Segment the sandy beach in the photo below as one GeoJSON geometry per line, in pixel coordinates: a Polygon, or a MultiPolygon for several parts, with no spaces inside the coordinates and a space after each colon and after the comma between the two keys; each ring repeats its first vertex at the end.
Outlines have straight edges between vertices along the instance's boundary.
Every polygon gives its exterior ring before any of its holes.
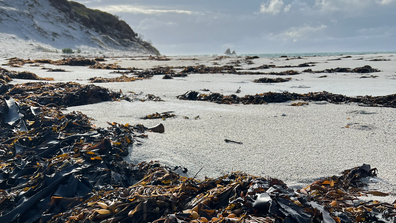
{"type": "MultiPolygon", "coordinates": [[[[379,170],[379,178],[386,182],[388,192],[394,193],[396,189],[396,172],[392,159],[396,146],[395,108],[373,107],[362,106],[358,104],[334,104],[326,102],[311,102],[304,106],[290,106],[294,102],[274,103],[262,105],[230,105],[196,101],[185,101],[175,98],[190,90],[199,91],[205,89],[226,95],[234,94],[240,96],[269,92],[289,92],[302,93],[326,91],[349,96],[362,96],[367,95],[380,96],[393,94],[396,78],[396,66],[394,54],[374,54],[368,55],[292,58],[261,58],[252,60],[254,64],[246,64],[243,57],[233,57],[217,60],[213,57],[188,57],[184,58],[170,57],[170,61],[157,61],[143,60],[144,57],[107,59],[105,63],[144,69],[169,66],[177,67],[202,65],[209,66],[222,66],[240,60],[243,71],[266,64],[279,66],[296,66],[303,63],[311,63],[313,71],[342,67],[354,68],[369,65],[382,71],[368,75],[376,75],[376,78],[360,78],[369,74],[345,73],[319,73],[301,72],[307,67],[273,68],[269,70],[276,72],[295,70],[303,73],[298,75],[282,76],[282,78],[290,77],[291,81],[283,83],[254,83],[253,80],[263,77],[276,77],[269,75],[198,74],[191,74],[184,78],[162,79],[163,75],[157,75],[150,79],[123,83],[98,83],[103,87],[132,94],[137,99],[133,103],[125,101],[102,103],[82,106],[70,107],[66,111],[80,111],[93,118],[96,125],[106,127],[108,122],[142,124],[149,127],[162,123],[165,127],[165,134],[149,132],[147,139],[138,139],[141,143],[132,147],[127,160],[134,163],[153,160],[157,160],[165,165],[186,167],[188,176],[193,176],[202,168],[197,177],[215,177],[235,171],[242,171],[253,175],[274,177],[283,180],[289,185],[303,186],[321,177],[334,175],[345,169],[368,163],[379,170]],[[140,118],[157,112],[171,112],[177,116],[164,120],[145,120],[140,118]],[[137,100],[148,94],[152,94],[161,98],[163,102],[143,101],[137,100]],[[242,144],[226,143],[225,139],[241,142],[242,144]]],[[[42,77],[53,77],[56,82],[74,81],[83,84],[89,84],[88,79],[92,77],[110,77],[121,76],[108,70],[95,70],[83,67],[45,65],[38,67],[25,66],[18,68],[1,67],[17,71],[28,70],[42,77]],[[66,73],[54,73],[43,71],[41,67],[66,69],[66,73]]],[[[28,80],[15,80],[10,83],[22,83],[28,80]]]]}

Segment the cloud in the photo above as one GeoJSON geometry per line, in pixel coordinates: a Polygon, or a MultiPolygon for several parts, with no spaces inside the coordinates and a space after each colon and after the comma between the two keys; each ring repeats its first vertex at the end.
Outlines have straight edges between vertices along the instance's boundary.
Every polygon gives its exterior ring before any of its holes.
{"type": "Polygon", "coordinates": [[[80,1],[81,4],[88,4],[96,2],[99,3],[103,1],[101,0],[90,0],[86,1],[80,1]]]}
{"type": "MultiPolygon", "coordinates": [[[[319,11],[322,13],[341,12],[347,12],[350,14],[357,13],[361,13],[365,10],[364,9],[368,8],[372,5],[373,1],[374,0],[315,0],[315,4],[314,7],[319,11]]],[[[384,1],[395,1],[393,0],[381,0],[384,1]]]]}
{"type": "Polygon", "coordinates": [[[151,14],[149,15],[156,14],[174,13],[179,14],[187,14],[189,15],[194,14],[198,14],[195,12],[187,10],[167,9],[156,9],[142,6],[126,5],[109,5],[107,6],[95,7],[95,9],[112,13],[123,13],[144,14],[151,14]]]}
{"type": "Polygon", "coordinates": [[[377,0],[377,3],[382,5],[386,5],[392,3],[392,2],[396,2],[396,0],[377,0]]]}
{"type": "Polygon", "coordinates": [[[284,12],[286,12],[290,11],[291,7],[290,3],[289,5],[286,5],[284,9],[284,12]]]}
{"type": "Polygon", "coordinates": [[[169,21],[167,22],[155,19],[156,18],[147,18],[140,21],[138,26],[136,27],[140,30],[142,30],[157,29],[163,27],[177,26],[178,24],[174,22],[169,21]]]}
{"type": "Polygon", "coordinates": [[[327,26],[322,24],[322,25],[315,27],[310,26],[306,24],[300,27],[292,27],[288,29],[288,30],[278,35],[272,35],[272,38],[275,39],[281,38],[285,41],[292,39],[294,43],[295,42],[299,40],[311,38],[321,31],[326,30],[327,26]]]}
{"type": "Polygon", "coordinates": [[[270,0],[270,1],[264,4],[264,3],[261,4],[260,9],[260,13],[262,13],[266,14],[266,13],[275,15],[280,13],[284,7],[284,5],[283,0],[270,0]]]}

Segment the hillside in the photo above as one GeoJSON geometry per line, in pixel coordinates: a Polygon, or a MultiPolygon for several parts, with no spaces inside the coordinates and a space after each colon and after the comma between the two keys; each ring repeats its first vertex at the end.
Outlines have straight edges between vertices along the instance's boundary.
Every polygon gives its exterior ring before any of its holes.
{"type": "Polygon", "coordinates": [[[65,48],[70,48],[81,53],[95,54],[109,52],[125,54],[159,54],[158,50],[149,43],[137,37],[137,35],[126,22],[118,19],[118,17],[102,11],[89,9],[80,3],[64,0],[0,0],[0,54],[6,56],[23,53],[31,54],[37,52],[60,52],[65,48]]]}

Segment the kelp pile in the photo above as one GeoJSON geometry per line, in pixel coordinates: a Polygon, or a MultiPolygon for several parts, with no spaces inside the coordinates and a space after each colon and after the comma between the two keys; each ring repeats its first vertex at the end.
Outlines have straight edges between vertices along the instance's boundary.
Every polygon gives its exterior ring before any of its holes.
{"type": "Polygon", "coordinates": [[[260,78],[253,81],[256,83],[276,83],[287,82],[291,80],[291,78],[260,78]]]}
{"type": "Polygon", "coordinates": [[[351,68],[334,68],[317,71],[312,71],[311,69],[307,69],[302,72],[319,73],[369,73],[380,72],[380,70],[373,68],[369,65],[366,65],[362,67],[357,67],[353,69],[351,68]]]}
{"type": "Polygon", "coordinates": [[[89,68],[94,69],[98,69],[115,70],[127,70],[131,72],[136,68],[124,68],[119,65],[115,64],[107,64],[99,63],[99,62],[95,64],[89,66],[89,68]]]}
{"type": "Polygon", "coordinates": [[[299,100],[308,101],[325,101],[336,104],[343,103],[358,103],[367,106],[371,106],[375,107],[379,106],[386,107],[396,107],[396,94],[389,95],[383,96],[368,96],[349,97],[344,95],[338,94],[333,94],[325,91],[321,92],[313,92],[305,94],[302,94],[286,92],[278,93],[274,92],[270,92],[253,95],[246,95],[243,97],[239,97],[235,94],[227,96],[223,95],[219,93],[213,93],[207,94],[194,91],[189,91],[181,95],[177,96],[178,99],[183,100],[189,100],[208,101],[217,103],[222,104],[257,104],[276,103],[299,100]]]}
{"type": "Polygon", "coordinates": [[[135,77],[130,77],[125,75],[121,75],[123,76],[113,78],[109,78],[97,77],[89,78],[90,83],[101,83],[118,82],[132,82],[138,80],[142,80],[145,78],[135,77]]]}
{"type": "Polygon", "coordinates": [[[186,173],[187,169],[179,167],[174,168],[163,166],[156,162],[141,163],[137,165],[126,163],[122,157],[128,155],[128,148],[137,142],[137,138],[146,137],[145,132],[149,129],[141,125],[110,123],[108,128],[96,128],[87,116],[79,112],[65,114],[56,107],[84,104],[108,100],[122,100],[124,95],[91,85],[84,86],[73,83],[60,83],[53,85],[42,83],[30,83],[22,85],[11,85],[2,89],[0,104],[0,202],[0,222],[286,222],[352,222],[373,221],[382,222],[393,219],[396,214],[394,205],[380,202],[358,202],[358,197],[368,194],[383,196],[388,195],[377,191],[367,191],[363,189],[362,178],[376,176],[376,170],[367,165],[344,171],[342,176],[335,176],[317,181],[305,188],[297,191],[289,188],[281,180],[253,176],[239,172],[231,173],[214,179],[208,178],[201,180],[181,176],[175,171],[186,173]],[[53,106],[48,103],[53,97],[53,106]]]}
{"type": "Polygon", "coordinates": [[[155,75],[162,75],[167,74],[171,75],[175,74],[175,71],[171,68],[173,67],[155,67],[157,68],[148,69],[140,71],[134,71],[136,72],[132,73],[138,77],[143,78],[149,78],[154,76],[155,75]]]}
{"type": "Polygon", "coordinates": [[[43,80],[52,81],[55,79],[51,78],[42,78],[33,73],[25,71],[19,72],[13,71],[9,71],[5,69],[0,67],[0,83],[4,84],[9,82],[12,81],[12,78],[17,79],[39,80],[43,80]]]}
{"type": "Polygon", "coordinates": [[[285,66],[277,66],[273,64],[268,65],[266,64],[262,65],[258,67],[253,67],[248,69],[251,70],[259,70],[263,69],[278,68],[293,68],[308,67],[315,66],[315,63],[317,62],[306,62],[308,63],[303,63],[296,66],[287,65],[285,66]]]}
{"type": "Polygon", "coordinates": [[[96,64],[96,61],[94,60],[79,57],[77,58],[64,58],[60,60],[41,59],[33,60],[27,59],[27,60],[19,58],[10,58],[7,64],[8,66],[15,67],[23,66],[25,64],[42,63],[46,64],[61,65],[80,66],[88,66],[96,64]]]}
{"type": "Polygon", "coordinates": [[[122,156],[128,155],[128,146],[134,142],[134,137],[139,137],[147,129],[140,125],[135,126],[113,123],[106,129],[93,127],[88,117],[78,112],[63,114],[56,106],[93,103],[106,100],[119,100],[123,97],[117,93],[112,93],[106,89],[97,88],[93,85],[83,86],[73,83],[60,83],[55,86],[42,83],[30,83],[22,85],[9,86],[7,91],[2,92],[0,103],[0,204],[0,222],[47,222],[54,216],[80,203],[93,196],[95,190],[108,190],[116,186],[130,186],[135,181],[130,177],[142,178],[146,173],[145,165],[135,166],[124,163],[122,156]],[[54,107],[47,105],[50,100],[54,107]]]}
{"type": "Polygon", "coordinates": [[[173,112],[165,112],[161,113],[155,112],[157,113],[154,113],[150,115],[148,115],[142,118],[143,119],[161,119],[166,120],[167,118],[171,118],[177,116],[174,114],[170,114],[173,112]]]}
{"type": "Polygon", "coordinates": [[[75,82],[59,83],[53,83],[36,82],[34,83],[29,83],[14,85],[7,85],[3,86],[10,89],[4,95],[4,97],[12,97],[20,101],[24,101],[35,104],[35,106],[40,105],[54,105],[57,107],[63,107],[83,105],[96,103],[106,101],[111,101],[125,99],[123,100],[131,101],[132,99],[125,95],[119,92],[115,92],[108,90],[108,89],[93,85],[81,85],[75,82]]]}
{"type": "Polygon", "coordinates": [[[237,72],[235,68],[232,66],[213,67],[208,67],[204,65],[199,65],[195,66],[189,66],[184,68],[181,72],[182,73],[188,74],[195,73],[201,74],[214,73],[235,73],[237,72]]]}

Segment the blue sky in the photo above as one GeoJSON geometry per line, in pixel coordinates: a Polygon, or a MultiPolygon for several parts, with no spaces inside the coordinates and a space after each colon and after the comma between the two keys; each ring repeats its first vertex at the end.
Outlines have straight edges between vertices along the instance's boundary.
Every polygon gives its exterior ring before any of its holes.
{"type": "Polygon", "coordinates": [[[334,52],[357,51],[396,51],[396,0],[268,0],[263,1],[253,0],[246,1],[234,0],[200,0],[196,1],[180,0],[75,0],[86,5],[87,7],[109,12],[118,16],[129,24],[135,32],[143,34],[146,40],[151,40],[161,53],[166,55],[177,54],[222,54],[228,47],[239,53],[276,53],[299,52],[334,52]]]}

